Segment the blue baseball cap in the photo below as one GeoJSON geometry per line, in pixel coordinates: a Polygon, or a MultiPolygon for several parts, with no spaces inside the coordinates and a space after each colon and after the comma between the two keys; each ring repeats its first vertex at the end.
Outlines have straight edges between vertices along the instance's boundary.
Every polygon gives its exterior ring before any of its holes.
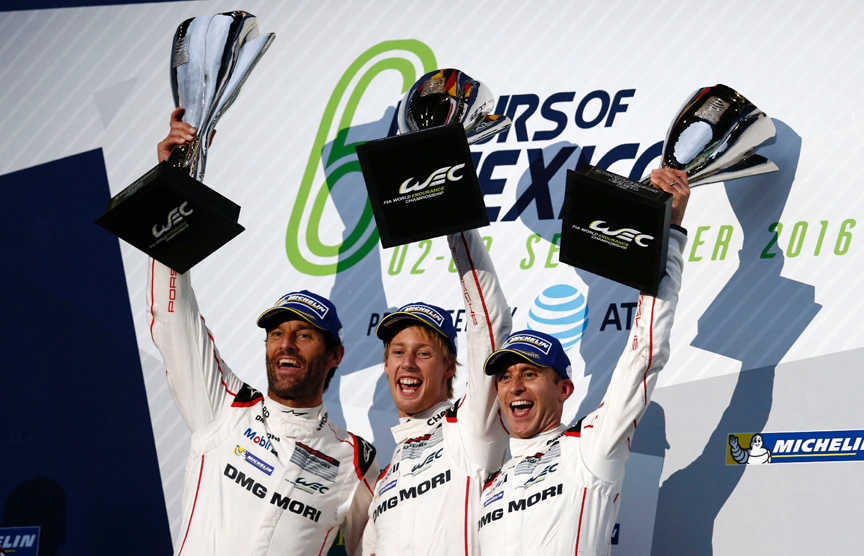
{"type": "Polygon", "coordinates": [[[337,314],[335,306],[326,298],[306,290],[286,294],[277,300],[273,307],[266,310],[258,317],[257,324],[260,328],[268,329],[276,318],[286,313],[290,313],[329,333],[341,344],[343,338],[341,322],[337,314]]]}
{"type": "Polygon", "coordinates": [[[551,367],[566,379],[571,379],[571,363],[559,340],[548,334],[528,329],[515,332],[508,337],[500,349],[493,352],[487,359],[484,365],[484,370],[487,375],[495,375],[499,370],[503,370],[500,364],[502,359],[509,354],[516,354],[530,363],[539,367],[551,367]]]}
{"type": "Polygon", "coordinates": [[[448,339],[455,356],[457,352],[457,344],[456,331],[450,313],[439,307],[421,302],[417,302],[400,307],[396,312],[386,315],[378,324],[376,330],[377,337],[386,343],[391,340],[395,333],[394,325],[399,322],[407,320],[417,321],[431,328],[448,339]]]}

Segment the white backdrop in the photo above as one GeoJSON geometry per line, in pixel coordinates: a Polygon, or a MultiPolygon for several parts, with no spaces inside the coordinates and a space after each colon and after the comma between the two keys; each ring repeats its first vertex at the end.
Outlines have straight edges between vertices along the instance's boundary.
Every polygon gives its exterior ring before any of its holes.
{"type": "MultiPolygon", "coordinates": [[[[697,88],[722,83],[737,89],[775,120],[777,140],[761,151],[781,167],[778,173],[695,189],[684,224],[690,230],[683,289],[673,334],[673,353],[633,448],[615,553],[653,554],[724,554],[747,547],[767,554],[856,553],[857,500],[864,492],[860,463],[831,461],[750,469],[726,464],[728,433],[864,430],[855,392],[860,390],[864,339],[858,317],[864,307],[853,291],[864,268],[862,170],[862,66],[864,7],[852,1],[774,3],[734,0],[722,3],[599,1],[397,1],[342,2],[248,1],[241,5],[222,0],[5,13],[0,18],[0,153],[0,174],[101,147],[114,194],[155,164],[155,144],[165,135],[172,103],[168,82],[169,51],[175,27],[187,17],[241,8],[256,14],[263,32],[275,32],[277,38],[220,124],[204,181],[239,204],[245,232],[192,271],[199,301],[222,354],[244,381],[264,389],[262,334],[254,325],[257,315],[285,292],[306,288],[332,297],[345,324],[347,356],[325,399],[333,417],[376,444],[385,462],[393,446],[388,429],[397,420],[380,374],[381,345],[368,331],[376,316],[417,298],[458,310],[460,298],[444,240],[364,253],[352,247],[339,255],[337,247],[359,222],[366,194],[352,155],[328,159],[339,130],[349,127],[347,143],[382,137],[388,131],[394,107],[410,82],[434,67],[458,67],[488,85],[502,106],[515,107],[516,126],[503,138],[476,147],[487,206],[501,208],[484,230],[519,328],[529,325],[529,309],[544,289],[561,283],[576,287],[588,300],[590,317],[581,340],[569,350],[578,387],[566,415],[573,418],[597,404],[627,333],[627,312],[637,292],[558,263],[551,240],[558,231],[565,171],[590,154],[595,165],[610,151],[619,158],[609,169],[628,175],[639,155],[662,138],[681,103],[697,88]],[[328,174],[334,189],[320,215],[302,195],[319,190],[328,174]],[[522,195],[539,195],[521,211],[512,209],[522,195]],[[329,250],[308,245],[316,232],[329,250]],[[379,61],[404,70],[374,69],[379,61]],[[330,271],[340,259],[346,270],[330,271]],[[364,90],[358,77],[372,78],[364,90]]],[[[150,339],[144,311],[145,255],[121,244],[172,532],[179,529],[179,497],[189,435],[167,392],[162,361],[150,339]]]]}

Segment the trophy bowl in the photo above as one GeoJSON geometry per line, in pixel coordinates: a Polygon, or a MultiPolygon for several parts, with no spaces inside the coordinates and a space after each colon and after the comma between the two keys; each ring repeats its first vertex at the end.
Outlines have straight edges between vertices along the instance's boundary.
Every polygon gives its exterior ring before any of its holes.
{"type": "Polygon", "coordinates": [[[494,98],[488,87],[458,69],[446,68],[429,72],[416,81],[403,97],[398,112],[398,126],[400,133],[404,134],[458,122],[462,124],[469,144],[474,144],[509,128],[511,124],[509,118],[490,114],[494,107],[494,98]]]}
{"type": "Polygon", "coordinates": [[[259,35],[256,17],[246,12],[235,11],[191,18],[181,23],[175,34],[172,46],[170,78],[175,107],[184,107],[183,121],[194,126],[197,130],[191,144],[175,148],[168,160],[160,163],[111,199],[106,213],[96,221],[100,226],[173,269],[183,273],[242,232],[244,228],[238,222],[240,207],[202,183],[206,163],[209,138],[223,113],[236,99],[241,87],[274,38],[274,34],[259,35]]]}
{"type": "MultiPolygon", "coordinates": [[[[600,168],[586,165],[575,171],[568,171],[563,212],[559,260],[653,295],[657,292],[665,267],[670,220],[672,195],[653,186],[648,177],[638,182],[600,168]]],[[[776,137],[775,126],[769,117],[735,90],[725,85],[701,88],[688,97],[669,127],[662,149],[661,167],[685,171],[691,187],[774,171],[778,169],[776,165],[753,151],[776,137]]]]}
{"type": "Polygon", "coordinates": [[[726,85],[719,84],[712,87],[704,87],[696,91],[687,99],[671,124],[664,141],[661,165],[666,168],[681,170],[687,172],[690,187],[774,171],[778,169],[776,165],[764,157],[754,153],[755,149],[767,143],[774,138],[776,133],[774,125],[770,118],[739,93],[726,85]]]}
{"type": "Polygon", "coordinates": [[[184,107],[183,121],[195,127],[198,132],[190,145],[179,147],[172,153],[171,166],[188,168],[190,175],[199,181],[203,180],[208,147],[208,139],[225,110],[234,102],[242,85],[275,38],[273,32],[260,36],[256,16],[243,11],[234,11],[191,18],[180,24],[175,34],[172,48],[170,81],[175,107],[184,107]]]}

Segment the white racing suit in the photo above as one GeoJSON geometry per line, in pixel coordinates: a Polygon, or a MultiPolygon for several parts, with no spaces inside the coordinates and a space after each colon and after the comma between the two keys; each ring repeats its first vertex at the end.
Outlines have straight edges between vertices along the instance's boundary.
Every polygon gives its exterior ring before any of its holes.
{"type": "Polygon", "coordinates": [[[641,295],[627,347],[618,362],[600,407],[569,429],[564,425],[529,439],[510,439],[511,459],[485,482],[482,497],[482,516],[474,525],[478,530],[482,554],[507,556],[530,555],[605,555],[609,553],[612,534],[620,504],[620,494],[632,436],[639,420],[646,410],[658,373],[668,361],[670,334],[680,286],[686,235],[674,228],[670,235],[666,271],[656,297],[641,295]]]}
{"type": "Polygon", "coordinates": [[[199,311],[188,273],[182,275],[152,260],[147,289],[151,334],[167,367],[167,376],[172,396],[192,433],[182,499],[182,526],[175,544],[175,555],[325,555],[342,527],[348,554],[357,554],[378,469],[371,445],[328,421],[327,408],[292,409],[277,403],[235,377],[221,358],[199,311]]]}
{"type": "Polygon", "coordinates": [[[454,556],[478,553],[475,523],[479,518],[479,499],[483,480],[504,461],[508,435],[500,416],[493,380],[482,371],[485,360],[510,333],[511,314],[503,295],[488,252],[476,230],[449,235],[448,240],[461,282],[467,318],[467,358],[463,359],[468,377],[465,396],[458,403],[443,402],[421,414],[403,420],[392,429],[397,445],[390,463],[384,470],[375,487],[363,544],[363,555],[392,556],[446,555],[454,556]]]}

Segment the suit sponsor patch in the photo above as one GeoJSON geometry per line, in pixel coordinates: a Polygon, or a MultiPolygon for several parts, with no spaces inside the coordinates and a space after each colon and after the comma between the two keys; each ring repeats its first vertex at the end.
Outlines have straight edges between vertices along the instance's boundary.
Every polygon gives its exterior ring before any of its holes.
{"type": "Polygon", "coordinates": [[[263,394],[259,391],[244,383],[240,390],[235,397],[231,407],[247,407],[252,406],[263,400],[263,394]]]}
{"type": "Polygon", "coordinates": [[[299,466],[308,472],[332,482],[336,480],[337,475],[340,462],[336,459],[299,442],[295,442],[295,448],[289,460],[299,466]]]}
{"type": "Polygon", "coordinates": [[[545,453],[538,453],[532,456],[527,456],[515,466],[515,475],[532,474],[536,467],[542,463],[559,457],[561,453],[560,443],[555,442],[545,453]]]}
{"type": "Polygon", "coordinates": [[[432,433],[406,440],[402,448],[401,456],[400,460],[403,461],[411,459],[416,459],[421,457],[427,448],[432,448],[443,442],[443,430],[440,425],[432,433]]]}
{"type": "Polygon", "coordinates": [[[263,460],[257,457],[241,446],[237,445],[233,453],[269,476],[273,473],[274,467],[263,460]]]}

